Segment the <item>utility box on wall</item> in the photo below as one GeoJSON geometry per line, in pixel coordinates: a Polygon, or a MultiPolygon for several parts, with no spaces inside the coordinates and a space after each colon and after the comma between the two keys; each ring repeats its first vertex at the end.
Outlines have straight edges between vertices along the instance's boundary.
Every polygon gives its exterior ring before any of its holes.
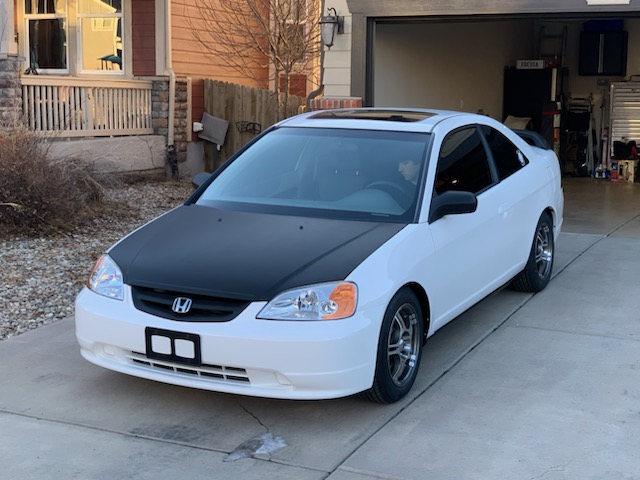
{"type": "Polygon", "coordinates": [[[626,76],[628,33],[623,30],[623,22],[619,20],[596,21],[585,22],[584,29],[581,33],[580,38],[579,67],[579,76],[626,76]]]}

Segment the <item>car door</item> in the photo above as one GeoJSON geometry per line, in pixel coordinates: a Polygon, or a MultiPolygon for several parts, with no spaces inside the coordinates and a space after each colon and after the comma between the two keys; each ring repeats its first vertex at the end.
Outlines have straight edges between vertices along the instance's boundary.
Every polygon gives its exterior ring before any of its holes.
{"type": "Polygon", "coordinates": [[[533,230],[540,214],[536,203],[531,200],[532,196],[539,187],[538,183],[530,176],[529,160],[523,151],[514,144],[507,136],[496,129],[489,126],[482,126],[480,129],[487,143],[489,154],[496,168],[501,194],[504,199],[500,211],[504,224],[502,230],[505,242],[505,249],[500,259],[503,270],[509,272],[513,276],[521,270],[530,250],[533,230]]]}
{"type": "Polygon", "coordinates": [[[436,249],[432,259],[433,271],[428,273],[430,277],[429,295],[432,303],[432,320],[434,330],[458,315],[498,287],[506,281],[502,257],[507,241],[504,235],[504,219],[502,215],[505,203],[497,177],[497,172],[487,153],[486,147],[478,127],[474,125],[456,129],[445,136],[438,150],[432,202],[440,195],[449,190],[473,192],[477,197],[477,209],[474,213],[447,215],[430,223],[430,232],[436,249]]]}

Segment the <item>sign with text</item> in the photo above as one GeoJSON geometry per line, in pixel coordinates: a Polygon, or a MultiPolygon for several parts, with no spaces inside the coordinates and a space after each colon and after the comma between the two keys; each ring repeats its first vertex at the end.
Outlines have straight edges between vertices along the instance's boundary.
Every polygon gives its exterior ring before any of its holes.
{"type": "Polygon", "coordinates": [[[545,61],[543,60],[517,60],[516,68],[519,69],[544,69],[545,67],[545,61]]]}

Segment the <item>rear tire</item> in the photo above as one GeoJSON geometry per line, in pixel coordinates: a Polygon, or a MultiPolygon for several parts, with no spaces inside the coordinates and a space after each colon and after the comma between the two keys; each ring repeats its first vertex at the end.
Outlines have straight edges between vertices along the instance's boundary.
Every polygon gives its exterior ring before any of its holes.
{"type": "Polygon", "coordinates": [[[535,234],[529,257],[526,265],[523,271],[515,277],[512,283],[512,287],[516,290],[535,293],[544,289],[550,281],[554,258],[555,250],[552,217],[546,212],[541,216],[537,225],[535,234]]]}
{"type": "Polygon", "coordinates": [[[396,402],[405,396],[413,386],[418,370],[421,358],[423,341],[423,320],[420,305],[416,296],[410,289],[404,289],[396,294],[387,307],[382,324],[379,340],[375,375],[372,388],[360,395],[364,398],[374,402],[386,404],[396,402]]]}

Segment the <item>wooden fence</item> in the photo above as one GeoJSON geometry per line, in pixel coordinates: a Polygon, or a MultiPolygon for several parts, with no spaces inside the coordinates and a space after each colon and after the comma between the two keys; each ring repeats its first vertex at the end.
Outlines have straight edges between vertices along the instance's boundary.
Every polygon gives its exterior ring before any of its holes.
{"type": "MultiPolygon", "coordinates": [[[[205,79],[204,84],[204,106],[205,112],[211,115],[228,121],[229,125],[224,144],[217,153],[212,144],[208,144],[205,150],[206,154],[207,170],[214,170],[261,131],[277,122],[278,107],[274,92],[215,80],[205,79]]],[[[288,110],[286,116],[289,117],[297,114],[305,103],[306,98],[289,95],[288,110]]]]}

